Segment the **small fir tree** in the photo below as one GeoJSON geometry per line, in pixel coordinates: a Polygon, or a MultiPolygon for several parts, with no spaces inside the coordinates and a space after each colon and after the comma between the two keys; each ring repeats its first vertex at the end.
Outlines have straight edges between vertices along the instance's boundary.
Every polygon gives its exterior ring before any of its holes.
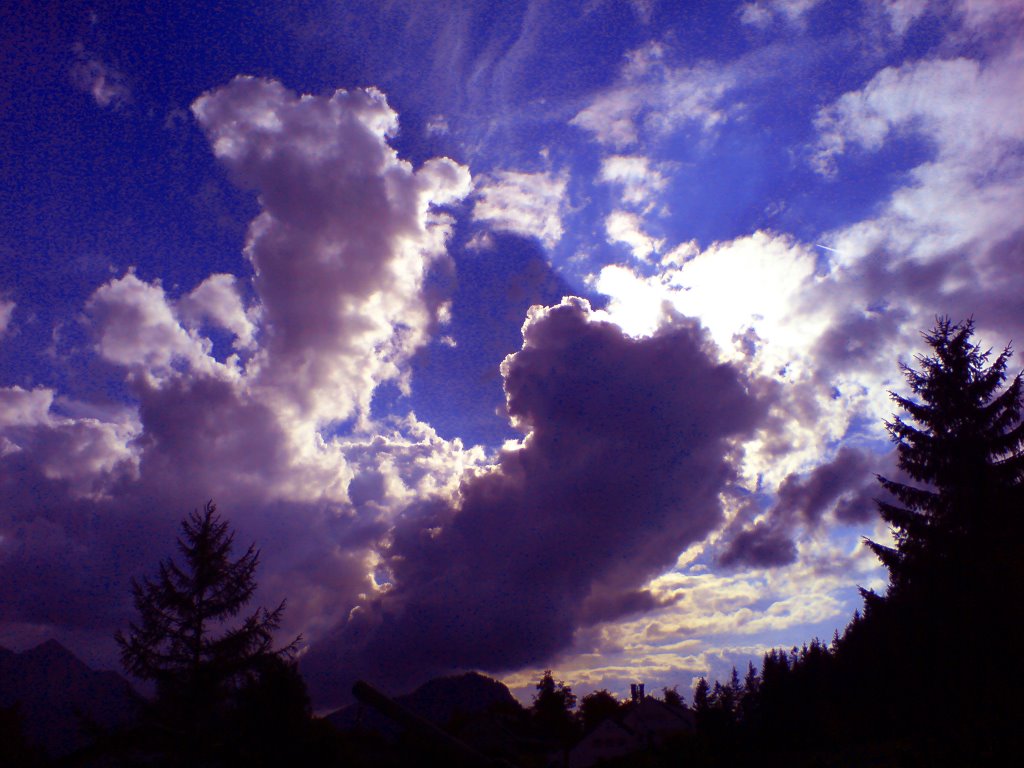
{"type": "Polygon", "coordinates": [[[696,685],[693,696],[694,708],[698,715],[702,715],[706,714],[710,707],[710,687],[706,677],[701,677],[696,685]]]}
{"type": "Polygon", "coordinates": [[[157,578],[133,582],[133,600],[139,616],[126,633],[118,632],[115,636],[126,671],[139,678],[156,682],[163,729],[180,732],[193,747],[218,726],[220,707],[234,690],[250,683],[271,658],[290,659],[300,638],[280,649],[272,648],[272,634],[279,627],[285,603],[270,611],[260,608],[244,618],[239,625],[229,629],[228,622],[242,611],[256,589],[255,573],[260,554],[253,544],[238,559],[231,559],[234,537],[227,522],[221,519],[211,501],[202,512],[194,511],[183,521],[177,547],[185,562],[180,566],[170,558],[160,563],[157,578]]]}

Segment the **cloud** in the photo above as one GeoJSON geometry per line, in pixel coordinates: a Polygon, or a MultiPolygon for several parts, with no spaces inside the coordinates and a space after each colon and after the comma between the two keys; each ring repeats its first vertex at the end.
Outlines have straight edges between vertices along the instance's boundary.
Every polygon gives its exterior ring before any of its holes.
{"type": "Polygon", "coordinates": [[[901,135],[926,141],[932,155],[907,173],[907,180],[882,203],[874,216],[829,233],[826,238],[839,252],[830,254],[829,276],[818,285],[817,296],[843,294],[850,309],[840,314],[818,351],[834,366],[844,355],[863,369],[877,369],[884,356],[907,358],[919,345],[918,331],[931,325],[935,314],[977,318],[981,332],[999,344],[1024,332],[1018,305],[1024,277],[1016,267],[1024,238],[1019,213],[1024,204],[1024,110],[1011,95],[1024,88],[1023,49],[1017,40],[982,62],[961,57],[918,61],[880,71],[864,88],[843,95],[819,114],[818,167],[841,181],[847,163],[855,165],[860,151],[874,152],[901,135]]]}
{"type": "Polygon", "coordinates": [[[701,319],[724,354],[734,357],[746,357],[748,349],[737,341],[752,329],[762,341],[763,371],[768,372],[790,362],[793,355],[822,331],[822,321],[794,315],[794,309],[801,305],[801,298],[814,283],[816,256],[810,248],[786,235],[760,230],[751,235],[714,243],[702,250],[693,242],[682,243],[666,251],[655,277],[643,278],[618,265],[603,268],[596,282],[597,289],[612,298],[608,310],[613,319],[636,334],[652,333],[663,316],[658,307],[667,299],[680,313],[701,319]]]}
{"type": "Polygon", "coordinates": [[[499,171],[478,181],[472,216],[474,220],[485,222],[494,230],[509,232],[527,237],[537,237],[548,249],[557,244],[563,233],[561,217],[565,202],[568,179],[566,174],[555,175],[549,172],[530,173],[513,171],[499,171]]]}
{"type": "Polygon", "coordinates": [[[965,27],[976,30],[995,24],[1000,24],[1004,26],[1004,30],[1012,33],[1012,29],[1024,21],[1024,4],[1018,0],[960,0],[959,7],[965,27]]]}
{"type": "Polygon", "coordinates": [[[916,20],[926,13],[928,6],[927,0],[884,0],[883,6],[889,18],[892,30],[896,35],[903,35],[916,20]]]}
{"type": "Polygon", "coordinates": [[[702,132],[709,132],[726,118],[726,109],[722,103],[724,95],[736,85],[735,75],[729,67],[702,63],[691,67],[673,67],[666,62],[664,49],[659,43],[650,43],[629,53],[617,83],[597,94],[588,105],[571,120],[572,124],[592,134],[598,143],[620,150],[637,144],[642,135],[656,139],[672,133],[689,124],[695,124],[702,132]]]}
{"type": "Polygon", "coordinates": [[[642,678],[651,690],[678,685],[684,694],[701,675],[725,679],[733,665],[743,668],[749,659],[759,665],[761,656],[771,647],[788,647],[808,641],[811,630],[826,638],[845,625],[860,599],[853,582],[875,587],[883,583],[875,557],[857,541],[837,543],[822,537],[798,542],[796,556],[788,563],[769,568],[735,568],[711,570],[706,565],[706,543],[695,544],[682,556],[676,568],[649,581],[644,587],[658,605],[642,614],[578,630],[572,647],[541,665],[529,666],[502,677],[514,689],[528,696],[544,668],[556,668],[579,692],[605,687],[620,693],[628,693],[628,684],[642,678]]]}
{"type": "Polygon", "coordinates": [[[808,472],[795,472],[786,477],[779,486],[770,509],[749,525],[741,514],[721,536],[724,540],[717,559],[720,566],[767,568],[794,562],[798,554],[795,539],[806,529],[816,529],[827,519],[828,523],[856,524],[871,521],[877,517],[875,498],[884,495],[875,477],[880,470],[890,475],[895,471],[893,453],[881,454],[844,444],[830,460],[823,461],[808,472]]]}
{"type": "Polygon", "coordinates": [[[198,326],[204,321],[212,322],[216,327],[229,331],[234,335],[233,346],[240,349],[248,349],[254,345],[256,325],[244,306],[238,290],[236,276],[228,274],[215,274],[208,277],[180,301],[180,311],[184,319],[198,326]]]}
{"type": "Polygon", "coordinates": [[[622,187],[621,201],[626,205],[645,206],[653,202],[668,184],[668,180],[662,172],[666,164],[653,164],[647,157],[635,155],[611,155],[602,159],[599,181],[622,187]]]}
{"type": "Polygon", "coordinates": [[[69,417],[54,410],[55,392],[42,386],[28,391],[16,386],[0,390],[0,455],[9,456],[14,463],[31,462],[46,479],[66,484],[71,493],[80,497],[101,499],[108,496],[112,481],[125,479],[135,475],[137,470],[137,453],[129,441],[137,435],[138,424],[129,414],[122,412],[105,421],[89,417],[69,417]]]}
{"type": "Polygon", "coordinates": [[[16,304],[14,301],[0,298],[0,338],[2,338],[11,326],[11,322],[16,304]]]}
{"type": "Polygon", "coordinates": [[[807,13],[820,3],[820,0],[758,0],[754,2],[745,3],[738,9],[742,23],[758,27],[767,27],[774,19],[781,19],[789,24],[801,23],[807,13]]]}
{"type": "Polygon", "coordinates": [[[894,361],[907,360],[920,348],[919,331],[930,326],[935,314],[975,315],[986,328],[998,329],[995,345],[1024,331],[1018,309],[1023,278],[1015,268],[1024,240],[1018,213],[1024,206],[1024,133],[1019,104],[1006,101],[1022,87],[1020,45],[1009,44],[982,62],[962,57],[910,62],[878,72],[862,89],[845,94],[818,114],[817,169],[841,180],[846,168],[898,138],[923,139],[931,157],[906,173],[904,182],[868,217],[824,236],[833,250],[817,254],[787,237],[764,232],[701,248],[689,242],[667,251],[653,275],[643,277],[621,266],[605,267],[594,285],[610,297],[608,315],[633,334],[650,333],[670,316],[664,307],[702,319],[726,358],[779,383],[776,406],[755,439],[745,444],[744,478],[748,489],[770,494],[734,516],[716,544],[719,565],[774,568],[801,556],[802,543],[817,535],[823,521],[862,525],[874,518],[875,473],[884,462],[882,420],[892,410],[884,392],[901,387],[894,361]],[[991,114],[1008,115],[1010,119],[990,120],[991,114]]]}
{"type": "Polygon", "coordinates": [[[69,72],[72,85],[81,92],[91,95],[98,106],[105,108],[119,109],[130,100],[131,93],[123,74],[89,53],[81,44],[76,44],[74,48],[76,55],[76,60],[69,72]]]}
{"type": "Polygon", "coordinates": [[[336,632],[311,650],[305,669],[326,693],[357,672],[395,688],[444,670],[475,667],[499,671],[540,660],[569,645],[577,627],[658,604],[639,589],[648,578],[670,566],[686,546],[702,539],[723,520],[719,496],[736,479],[731,457],[735,441],[755,428],[765,411],[735,367],[715,362],[706,337],[696,324],[680,319],[651,338],[633,339],[592,311],[585,299],[567,298],[555,307],[533,307],[523,328],[523,348],[502,363],[509,418],[526,435],[521,443],[503,449],[494,468],[465,477],[457,504],[413,505],[402,514],[381,555],[390,575],[391,589],[359,607],[336,632]]]}
{"type": "Polygon", "coordinates": [[[778,491],[774,513],[785,518],[800,518],[807,523],[814,524],[819,523],[825,513],[843,501],[856,503],[843,505],[838,513],[844,522],[865,521],[875,517],[874,503],[870,502],[863,508],[857,508],[867,489],[869,500],[880,492],[875,476],[879,463],[877,456],[849,446],[843,446],[831,461],[820,465],[807,475],[800,477],[792,475],[783,482],[778,491]]]}
{"type": "Polygon", "coordinates": [[[1014,96],[1024,84],[1019,52],[984,64],[965,58],[926,60],[883,69],[861,90],[847,93],[820,112],[815,122],[820,136],[813,164],[823,174],[836,174],[837,158],[853,146],[869,151],[877,151],[889,137],[902,131],[912,131],[927,136],[934,144],[937,162],[953,165],[965,173],[995,164],[1018,148],[1024,134],[1024,107],[1014,96]]]}
{"type": "Polygon", "coordinates": [[[664,244],[664,239],[654,238],[643,231],[640,217],[636,214],[627,211],[615,210],[604,219],[608,243],[623,243],[628,246],[634,258],[640,261],[645,261],[660,250],[664,244]]]}
{"type": "Polygon", "coordinates": [[[642,24],[646,25],[650,24],[654,8],[655,0],[630,0],[630,3],[637,18],[642,24]]]}
{"type": "Polygon", "coordinates": [[[143,282],[130,271],[124,277],[110,281],[95,292],[86,305],[86,312],[92,319],[98,339],[96,350],[105,360],[128,369],[134,374],[143,376],[152,381],[165,380],[183,367],[201,373],[214,374],[220,367],[210,355],[211,344],[208,340],[184,329],[179,323],[159,282],[151,284],[143,282]]]}
{"type": "Polygon", "coordinates": [[[790,564],[796,561],[798,555],[796,545],[788,531],[780,530],[759,520],[750,528],[744,529],[734,535],[717,560],[720,565],[727,568],[741,565],[767,568],[790,564]]]}
{"type": "Polygon", "coordinates": [[[260,387],[300,418],[321,422],[368,414],[371,395],[380,382],[400,378],[403,364],[426,341],[434,308],[427,305],[420,289],[429,266],[443,256],[453,220],[436,208],[462,199],[471,190],[468,170],[445,158],[428,160],[418,171],[399,157],[386,140],[397,131],[397,116],[379,90],[336,91],[328,97],[299,97],[274,81],[241,77],[198,98],[192,107],[215,152],[241,185],[259,190],[262,211],[249,227],[245,251],[254,268],[253,286],[259,298],[262,346],[249,365],[260,387]]]}
{"type": "Polygon", "coordinates": [[[0,427],[23,426],[32,426],[45,423],[53,400],[53,391],[45,388],[39,388],[30,391],[16,386],[8,388],[0,389],[0,427]]]}
{"type": "Polygon", "coordinates": [[[213,274],[179,297],[130,271],[97,288],[85,305],[84,319],[101,365],[123,376],[126,386],[116,405],[72,403],[50,388],[0,390],[0,487],[5,499],[0,529],[0,579],[19,595],[0,608],[0,625],[12,632],[87,633],[89,646],[113,665],[111,632],[131,615],[129,580],[151,572],[160,556],[171,553],[177,520],[212,496],[238,531],[239,541],[258,540],[264,554],[258,599],[271,604],[290,598],[285,630],[303,631],[309,639],[337,623],[360,598],[378,590],[376,544],[391,528],[396,509],[423,502],[450,503],[463,474],[483,461],[482,452],[442,438],[411,415],[392,423],[371,423],[368,403],[379,383],[408,379],[408,356],[425,343],[441,307],[422,291],[425,274],[444,254],[452,220],[442,209],[470,192],[469,171],[444,157],[428,160],[418,168],[399,158],[387,141],[397,128],[397,117],[377,90],[340,91],[324,96],[298,96],[273,81],[242,77],[199,98],[192,108],[216,155],[239,183],[259,192],[260,211],[249,227],[244,250],[253,268],[250,288],[233,275],[213,274]],[[233,350],[218,360],[214,339],[220,331],[231,335],[233,350]],[[343,437],[331,434],[333,423],[358,420],[343,437]]]}

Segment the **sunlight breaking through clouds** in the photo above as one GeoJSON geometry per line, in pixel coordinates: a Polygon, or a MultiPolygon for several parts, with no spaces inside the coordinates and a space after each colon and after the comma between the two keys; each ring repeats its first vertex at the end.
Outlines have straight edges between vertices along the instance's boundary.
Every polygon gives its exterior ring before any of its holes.
{"type": "Polygon", "coordinates": [[[261,14],[229,26],[196,9],[194,27],[151,36],[132,11],[101,2],[66,29],[25,18],[35,57],[11,68],[3,212],[10,223],[0,240],[0,569],[9,597],[0,607],[0,643],[20,646],[50,635],[78,643],[92,659],[115,664],[111,634],[130,613],[130,579],[148,571],[182,515],[213,496],[244,538],[264,547],[263,603],[289,598],[286,632],[302,632],[318,702],[342,701],[354,676],[375,674],[399,687],[472,666],[502,675],[522,693],[549,666],[583,691],[644,678],[653,686],[681,684],[844,625],[860,602],[855,586],[881,587],[880,569],[859,538],[888,536],[874,511],[875,474],[895,467],[884,425],[893,390],[935,316],[974,317],[984,345],[1024,337],[1024,227],[1024,5],[1017,2],[839,4],[775,0],[717,4],[525,3],[494,17],[492,4],[471,0],[452,12],[404,1],[261,14]]]}

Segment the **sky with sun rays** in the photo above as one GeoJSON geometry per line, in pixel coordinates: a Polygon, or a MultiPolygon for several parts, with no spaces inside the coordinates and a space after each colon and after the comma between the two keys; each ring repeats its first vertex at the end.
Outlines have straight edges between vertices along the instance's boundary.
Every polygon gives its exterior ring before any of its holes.
{"type": "Polygon", "coordinates": [[[342,703],[357,676],[399,693],[437,674],[473,668],[500,677],[523,697],[546,667],[576,689],[679,686],[844,627],[860,603],[857,586],[883,588],[886,577],[860,540],[887,536],[875,510],[876,474],[897,471],[884,426],[901,374],[937,315],[974,319],[984,346],[1024,340],[1024,3],[1017,0],[763,0],[684,4],[659,0],[374,1],[227,4],[9,3],[0,14],[0,646],[22,649],[54,636],[95,666],[117,666],[113,632],[132,617],[129,585],[170,554],[180,518],[212,497],[244,541],[261,546],[260,602],[289,601],[283,632],[303,634],[302,668],[319,708],[342,703]]]}

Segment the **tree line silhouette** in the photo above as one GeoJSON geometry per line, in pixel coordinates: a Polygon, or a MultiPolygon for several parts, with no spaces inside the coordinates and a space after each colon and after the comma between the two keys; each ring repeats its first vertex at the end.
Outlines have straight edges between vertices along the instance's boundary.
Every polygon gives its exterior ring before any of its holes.
{"type": "Polygon", "coordinates": [[[1021,535],[1024,468],[1021,373],[1004,388],[1011,351],[1008,345],[997,356],[973,343],[974,323],[940,318],[924,339],[932,352],[917,357],[918,368],[902,365],[910,396],[889,393],[901,412],[885,424],[897,450],[901,479],[877,478],[892,499],[877,501],[881,516],[891,526],[893,546],[865,540],[890,573],[885,595],[861,588],[865,606],[829,645],[816,639],[798,649],[769,651],[759,672],[751,665],[742,684],[735,671],[727,684],[700,679],[693,696],[703,765],[996,765],[1020,728],[1024,707],[1018,684],[1024,678],[1021,654],[1024,632],[1018,615],[1024,581],[1024,548],[1021,535]]]}
{"type": "MultiPolygon", "coordinates": [[[[862,588],[863,609],[827,643],[816,638],[798,648],[771,650],[741,678],[735,667],[727,682],[699,679],[691,704],[697,731],[608,765],[779,766],[857,765],[910,766],[995,764],[1021,724],[1024,634],[1017,613],[1024,587],[1022,500],[1024,465],[1021,373],[1007,381],[1010,346],[995,355],[973,342],[974,324],[942,318],[923,337],[931,352],[902,367],[909,394],[889,393],[901,412],[885,424],[897,450],[899,477],[877,477],[888,497],[877,502],[881,517],[891,526],[892,544],[864,540],[890,573],[884,595],[862,588]]],[[[184,519],[177,543],[181,564],[170,558],[160,563],[155,578],[132,583],[137,620],[116,635],[124,667],[132,676],[155,683],[156,693],[137,724],[121,732],[101,735],[95,748],[64,762],[70,765],[264,766],[295,765],[419,765],[415,747],[389,745],[375,738],[344,736],[314,715],[294,657],[300,637],[279,648],[272,644],[286,605],[242,614],[255,592],[259,551],[252,546],[233,559],[234,535],[211,503],[184,519]]],[[[552,750],[565,750],[607,720],[621,717],[628,706],[604,689],[578,699],[571,688],[546,671],[539,681],[531,708],[507,707],[500,714],[502,728],[515,733],[523,751],[503,754],[507,764],[540,765],[552,750]]],[[[0,734],[17,764],[43,765],[39,752],[20,742],[15,715],[0,710],[0,734]]],[[[665,689],[661,701],[673,707],[685,706],[676,689],[665,689]]]]}

